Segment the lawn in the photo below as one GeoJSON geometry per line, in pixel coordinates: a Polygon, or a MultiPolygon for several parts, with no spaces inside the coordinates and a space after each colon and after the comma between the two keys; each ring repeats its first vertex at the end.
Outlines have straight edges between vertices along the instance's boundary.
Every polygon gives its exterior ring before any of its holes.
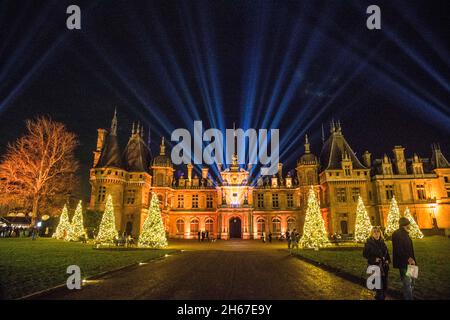
{"type": "MultiPolygon", "coordinates": [[[[419,270],[419,276],[415,286],[415,297],[419,299],[450,299],[450,239],[440,236],[433,236],[414,241],[415,253],[419,270]]],[[[310,250],[295,250],[293,253],[334,268],[360,278],[366,278],[365,271],[367,267],[367,262],[362,256],[362,246],[354,247],[337,247],[322,249],[318,251],[310,250]]],[[[391,265],[389,276],[390,287],[395,290],[401,291],[401,284],[398,269],[393,269],[391,265]]],[[[389,252],[392,254],[392,243],[388,241],[389,252]]]]}
{"type": "Polygon", "coordinates": [[[131,264],[159,257],[175,250],[130,249],[122,250],[93,250],[92,245],[44,238],[40,238],[34,241],[29,238],[5,239],[0,239],[0,299],[12,299],[65,283],[68,276],[65,271],[69,265],[79,265],[83,278],[131,264]]]}

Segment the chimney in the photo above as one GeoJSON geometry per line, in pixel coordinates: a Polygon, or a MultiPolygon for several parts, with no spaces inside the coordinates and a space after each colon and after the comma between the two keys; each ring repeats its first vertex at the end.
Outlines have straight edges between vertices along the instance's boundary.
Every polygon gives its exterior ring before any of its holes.
{"type": "Polygon", "coordinates": [[[405,149],[401,146],[395,146],[393,150],[395,161],[396,166],[397,168],[398,174],[407,174],[405,157],[404,152],[405,149]]]}
{"type": "Polygon", "coordinates": [[[191,181],[192,177],[192,172],[193,166],[190,162],[187,166],[188,176],[188,181],[191,181]]]}
{"type": "Polygon", "coordinates": [[[202,179],[207,179],[208,173],[208,169],[207,167],[203,167],[202,170],[202,179]]]}
{"type": "Polygon", "coordinates": [[[366,150],[363,154],[363,161],[366,167],[369,168],[371,167],[371,154],[370,152],[366,150]]]}
{"type": "Polygon", "coordinates": [[[96,166],[99,160],[105,141],[105,139],[107,132],[105,129],[99,128],[98,130],[97,128],[98,134],[96,149],[94,152],[94,167],[96,166]]]}
{"type": "Polygon", "coordinates": [[[278,174],[281,178],[282,174],[282,171],[283,165],[280,161],[280,163],[278,163],[278,174]]]}

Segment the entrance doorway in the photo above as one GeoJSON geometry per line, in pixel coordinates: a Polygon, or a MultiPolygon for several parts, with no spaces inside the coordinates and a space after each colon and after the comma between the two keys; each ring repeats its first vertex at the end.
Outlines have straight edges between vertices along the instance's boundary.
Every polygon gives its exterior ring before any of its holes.
{"type": "Polygon", "coordinates": [[[242,237],[241,230],[241,219],[237,217],[234,217],[229,220],[230,239],[231,238],[240,238],[242,237]]]}
{"type": "Polygon", "coordinates": [[[125,233],[128,237],[129,234],[131,237],[132,231],[132,222],[129,221],[128,223],[127,221],[125,233]]]}

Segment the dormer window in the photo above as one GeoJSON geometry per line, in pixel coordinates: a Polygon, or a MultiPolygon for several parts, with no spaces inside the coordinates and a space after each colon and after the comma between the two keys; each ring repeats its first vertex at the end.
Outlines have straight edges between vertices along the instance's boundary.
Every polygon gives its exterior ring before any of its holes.
{"type": "Polygon", "coordinates": [[[346,176],[350,176],[351,175],[351,171],[350,166],[346,166],[345,165],[344,170],[346,176]]]}

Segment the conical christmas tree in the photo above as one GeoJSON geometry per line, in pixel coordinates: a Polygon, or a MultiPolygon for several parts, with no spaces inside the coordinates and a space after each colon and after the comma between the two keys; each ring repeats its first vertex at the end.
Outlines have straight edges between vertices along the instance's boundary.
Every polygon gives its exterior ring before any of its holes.
{"type": "Polygon", "coordinates": [[[159,202],[157,197],[155,193],[153,193],[150,206],[148,215],[144,222],[140,236],[139,235],[138,246],[142,247],[161,248],[168,246],[164,227],[159,206],[159,202]]]}
{"type": "Polygon", "coordinates": [[[68,206],[64,205],[59,221],[59,223],[57,227],[55,232],[52,237],[58,239],[66,239],[69,231],[70,229],[70,225],[67,207],[68,206]]]}
{"type": "Polygon", "coordinates": [[[424,236],[420,229],[418,225],[411,214],[408,207],[407,207],[404,213],[404,217],[408,219],[410,221],[410,225],[409,236],[413,239],[420,239],[424,236]]]}
{"type": "Polygon", "coordinates": [[[112,201],[112,196],[108,195],[102,219],[100,225],[98,234],[96,238],[97,241],[103,243],[112,243],[116,237],[117,237],[118,233],[116,229],[115,220],[114,209],[112,201]]]}
{"type": "Polygon", "coordinates": [[[369,216],[364,205],[361,195],[360,197],[359,195],[357,208],[356,212],[355,231],[354,240],[357,242],[365,242],[370,235],[370,234],[372,227],[369,216]]]}
{"type": "Polygon", "coordinates": [[[400,211],[396,200],[395,197],[392,197],[389,209],[387,220],[387,225],[385,231],[386,236],[391,236],[393,232],[399,228],[400,211]]]}
{"type": "Polygon", "coordinates": [[[83,221],[82,208],[82,201],[80,200],[75,211],[75,213],[72,219],[72,221],[68,234],[68,240],[73,241],[79,241],[80,239],[85,233],[83,221]]]}
{"type": "Polygon", "coordinates": [[[325,224],[321,213],[320,206],[315,194],[313,187],[311,187],[309,193],[308,197],[308,201],[302,238],[300,239],[300,243],[302,247],[307,248],[319,248],[325,246],[329,242],[327,237],[327,233],[325,228],[325,224]]]}

